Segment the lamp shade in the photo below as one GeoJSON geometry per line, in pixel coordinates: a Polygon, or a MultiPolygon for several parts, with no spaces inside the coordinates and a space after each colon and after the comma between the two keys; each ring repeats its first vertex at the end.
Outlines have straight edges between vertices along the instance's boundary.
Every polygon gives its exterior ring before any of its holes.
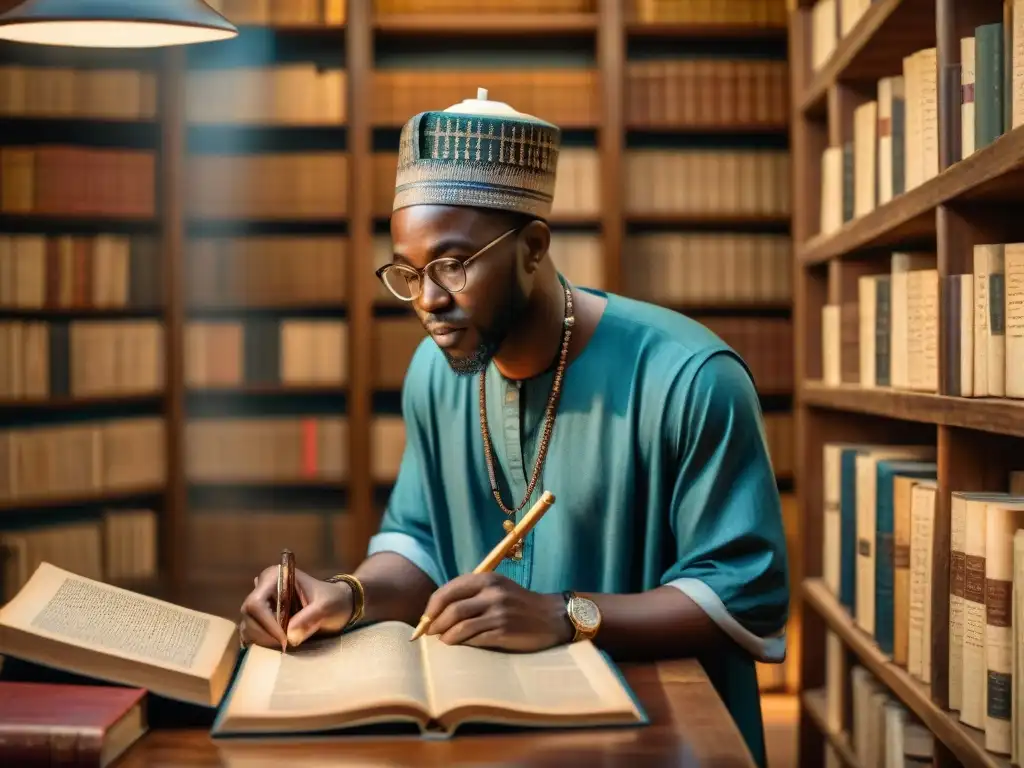
{"type": "Polygon", "coordinates": [[[210,42],[234,37],[239,33],[235,26],[201,0],[27,0],[0,16],[0,39],[35,44],[81,47],[122,48],[148,48],[210,42]]]}

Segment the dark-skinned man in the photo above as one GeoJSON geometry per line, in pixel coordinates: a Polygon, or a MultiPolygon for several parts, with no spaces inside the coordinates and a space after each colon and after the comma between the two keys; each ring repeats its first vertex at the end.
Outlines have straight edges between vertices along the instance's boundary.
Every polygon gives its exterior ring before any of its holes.
{"type": "MultiPolygon", "coordinates": [[[[789,596],[780,502],[754,383],[742,359],[704,326],[668,309],[569,284],[551,261],[548,225],[560,139],[559,128],[493,100],[482,89],[476,99],[414,117],[402,128],[391,231],[394,258],[376,274],[397,297],[409,302],[430,335],[417,347],[401,395],[407,441],[396,483],[367,557],[354,573],[321,582],[300,571],[296,576],[303,607],[291,620],[287,639],[293,647],[314,634],[336,633],[365,622],[400,620],[415,626],[425,613],[433,619],[428,631],[446,641],[512,652],[531,651],[588,638],[619,660],[698,657],[735,720],[759,765],[766,762],[755,661],[783,661],[789,596]],[[514,553],[489,575],[470,572],[547,489],[556,496],[555,504],[514,553]]],[[[280,648],[283,636],[273,617],[276,566],[261,573],[242,607],[242,641],[280,648]]]]}

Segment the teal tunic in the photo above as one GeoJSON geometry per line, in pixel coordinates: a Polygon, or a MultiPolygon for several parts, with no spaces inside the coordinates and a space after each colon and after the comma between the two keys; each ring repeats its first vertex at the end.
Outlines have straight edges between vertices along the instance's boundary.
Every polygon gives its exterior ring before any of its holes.
{"type": "MultiPolygon", "coordinates": [[[[759,766],[764,764],[764,742],[755,661],[783,661],[789,598],[786,549],[778,490],[767,447],[759,401],[751,375],[737,354],[702,324],[673,311],[612,294],[590,291],[607,298],[607,306],[589,343],[568,366],[546,461],[532,497],[517,519],[548,489],[557,502],[526,538],[522,561],[504,560],[498,571],[535,592],[637,593],[667,584],[682,590],[717,622],[733,642],[699,658],[743,734],[759,766]]],[[[504,517],[491,493],[480,427],[478,377],[457,376],[429,337],[416,349],[401,395],[407,438],[398,476],[378,533],[370,541],[369,554],[388,550],[405,556],[439,584],[471,571],[503,536],[504,517]]],[[[487,413],[502,498],[512,508],[521,502],[533,469],[553,372],[522,382],[507,381],[491,364],[486,373],[487,413]]]]}

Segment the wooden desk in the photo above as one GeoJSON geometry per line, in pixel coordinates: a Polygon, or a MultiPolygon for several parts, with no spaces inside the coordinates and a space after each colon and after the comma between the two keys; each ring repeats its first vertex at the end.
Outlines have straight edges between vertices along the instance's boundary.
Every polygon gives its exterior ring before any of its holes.
{"type": "Polygon", "coordinates": [[[651,725],[632,728],[460,736],[441,742],[413,738],[391,739],[357,739],[266,745],[214,742],[204,730],[151,731],[116,764],[116,768],[171,768],[177,766],[221,766],[228,768],[399,768],[406,766],[541,766],[598,765],[602,768],[664,766],[684,768],[753,768],[754,763],[739,731],[699,664],[691,660],[649,665],[622,665],[622,670],[651,719],[651,725]]]}

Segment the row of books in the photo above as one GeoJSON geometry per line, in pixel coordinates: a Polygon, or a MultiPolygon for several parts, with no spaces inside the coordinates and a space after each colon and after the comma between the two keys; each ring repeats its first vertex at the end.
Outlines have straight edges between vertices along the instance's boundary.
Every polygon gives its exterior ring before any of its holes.
{"type": "Polygon", "coordinates": [[[513,5],[506,4],[501,0],[372,0],[374,12],[380,16],[397,15],[453,14],[464,13],[493,14],[531,14],[556,16],[567,13],[597,13],[596,0],[523,0],[513,5]]]}
{"type": "Polygon", "coordinates": [[[165,425],[163,418],[141,417],[120,419],[105,419],[67,424],[47,424],[0,431],[0,502],[29,504],[49,499],[79,495],[83,496],[140,489],[151,490],[164,484],[166,478],[165,425]]]}
{"type": "Polygon", "coordinates": [[[624,205],[627,213],[637,215],[655,214],[718,215],[760,217],[786,217],[791,211],[790,187],[790,157],[788,151],[760,149],[736,150],[697,150],[635,149],[625,152],[625,174],[624,205]]]}
{"type": "Polygon", "coordinates": [[[632,0],[631,18],[642,23],[655,23],[745,25],[784,27],[789,18],[786,0],[731,0],[724,2],[717,0],[632,0]]]}
{"type": "Polygon", "coordinates": [[[236,25],[269,26],[302,25],[314,25],[337,26],[345,23],[347,14],[347,0],[207,0],[207,4],[222,14],[236,25]]]}
{"type": "Polygon", "coordinates": [[[163,391],[165,383],[164,325],[157,320],[133,320],[117,321],[99,320],[62,322],[20,321],[0,321],[0,400],[38,400],[53,397],[107,397],[118,394],[156,394],[163,391]]]}
{"type": "MultiPolygon", "coordinates": [[[[158,518],[154,510],[126,508],[105,510],[93,519],[43,524],[30,527],[0,530],[0,603],[10,600],[24,585],[42,562],[49,562],[89,578],[111,582],[133,582],[156,578],[158,571],[158,518]]],[[[221,539],[217,543],[222,547],[228,540],[221,539]]]]}
{"type": "Polygon", "coordinates": [[[1024,702],[1012,695],[1014,658],[1024,654],[1024,635],[1021,631],[1024,607],[1024,484],[1024,472],[1011,473],[1002,489],[987,494],[954,490],[950,501],[951,523],[949,558],[936,556],[933,540],[937,486],[936,449],[932,446],[829,443],[824,446],[824,528],[823,545],[824,581],[862,630],[874,638],[880,650],[926,685],[931,678],[933,562],[950,562],[949,700],[961,723],[984,732],[986,750],[1010,756],[1013,731],[1019,729],[1024,702]]]}
{"type": "Polygon", "coordinates": [[[0,308],[28,308],[81,309],[123,307],[156,307],[162,304],[160,240],[150,236],[131,237],[111,234],[85,235],[27,235],[0,235],[0,308]]]}
{"type": "Polygon", "coordinates": [[[849,34],[872,4],[872,0],[815,0],[812,7],[811,52],[811,65],[813,70],[819,70],[830,60],[840,42],[849,34]]]}
{"type": "Polygon", "coordinates": [[[793,388],[793,334],[792,319],[785,317],[735,317],[705,316],[695,313],[694,317],[716,334],[741,356],[751,371],[758,391],[767,394],[781,394],[791,392],[793,388]]]}
{"type": "Polygon", "coordinates": [[[1024,244],[980,244],[973,247],[973,273],[939,277],[933,253],[894,253],[888,273],[857,276],[857,296],[841,305],[826,305],[822,311],[824,384],[856,383],[864,387],[890,387],[966,397],[1024,397],[1024,244]],[[945,367],[940,371],[939,344],[943,337],[947,351],[945,367]]]}
{"type": "MultiPolygon", "coordinates": [[[[933,765],[935,754],[935,738],[931,731],[865,667],[855,663],[849,671],[851,709],[850,716],[850,743],[854,755],[862,766],[899,766],[903,768],[926,768],[933,765]]],[[[825,768],[841,768],[844,764],[834,746],[826,744],[825,768]]],[[[841,665],[841,649],[832,645],[840,640],[830,632],[826,664],[832,664],[835,657],[841,665]]],[[[844,731],[841,721],[829,723],[839,734],[844,731]]],[[[827,688],[827,695],[830,706],[834,697],[833,688],[827,688]]]]}
{"type": "Polygon", "coordinates": [[[72,68],[55,66],[47,67],[6,64],[0,67],[0,116],[8,117],[71,118],[139,120],[154,119],[157,113],[157,75],[151,71],[131,69],[72,68]]]}
{"type": "Polygon", "coordinates": [[[786,61],[760,60],[735,60],[706,58],[632,61],[627,64],[624,95],[625,103],[625,119],[628,126],[641,128],[646,127],[698,126],[717,127],[756,125],[779,126],[788,123],[789,87],[789,73],[786,61]]]}
{"type": "Polygon", "coordinates": [[[193,155],[189,156],[185,199],[187,215],[195,219],[324,219],[345,217],[348,209],[348,153],[331,151],[305,151],[243,155],[193,155]]]}
{"type": "Polygon", "coordinates": [[[8,214],[63,215],[85,216],[92,215],[118,216],[127,218],[150,217],[155,214],[155,155],[153,151],[57,145],[39,146],[9,146],[0,148],[0,212],[8,214]]]}
{"type": "Polygon", "coordinates": [[[310,61],[265,67],[202,68],[190,70],[185,78],[185,120],[191,124],[328,125],[343,125],[347,118],[347,74],[344,69],[318,66],[310,61]]]}
{"type": "Polygon", "coordinates": [[[1024,124],[1024,101],[1013,98],[1024,72],[1016,63],[1018,47],[1015,43],[1016,27],[1012,32],[1001,22],[976,27],[974,35],[960,39],[959,78],[950,78],[949,101],[960,109],[960,135],[949,135],[947,163],[940,162],[939,130],[947,130],[938,113],[937,48],[923,49],[903,58],[903,73],[878,80],[876,97],[861,104],[853,110],[852,139],[841,146],[827,147],[822,156],[822,201],[819,231],[827,234],[938,175],[940,167],[965,159],[1017,125],[1024,124]]]}
{"type": "MultiPolygon", "coordinates": [[[[517,69],[502,68],[469,70],[461,69],[431,68],[402,70],[378,69],[373,72],[373,124],[381,126],[401,126],[413,115],[425,111],[441,109],[475,97],[478,87],[487,88],[489,100],[505,102],[518,111],[535,116],[565,128],[597,127],[601,119],[601,96],[599,75],[596,69],[572,67],[517,69]]],[[[473,129],[468,118],[455,116],[450,129],[467,133],[473,129]]]]}

